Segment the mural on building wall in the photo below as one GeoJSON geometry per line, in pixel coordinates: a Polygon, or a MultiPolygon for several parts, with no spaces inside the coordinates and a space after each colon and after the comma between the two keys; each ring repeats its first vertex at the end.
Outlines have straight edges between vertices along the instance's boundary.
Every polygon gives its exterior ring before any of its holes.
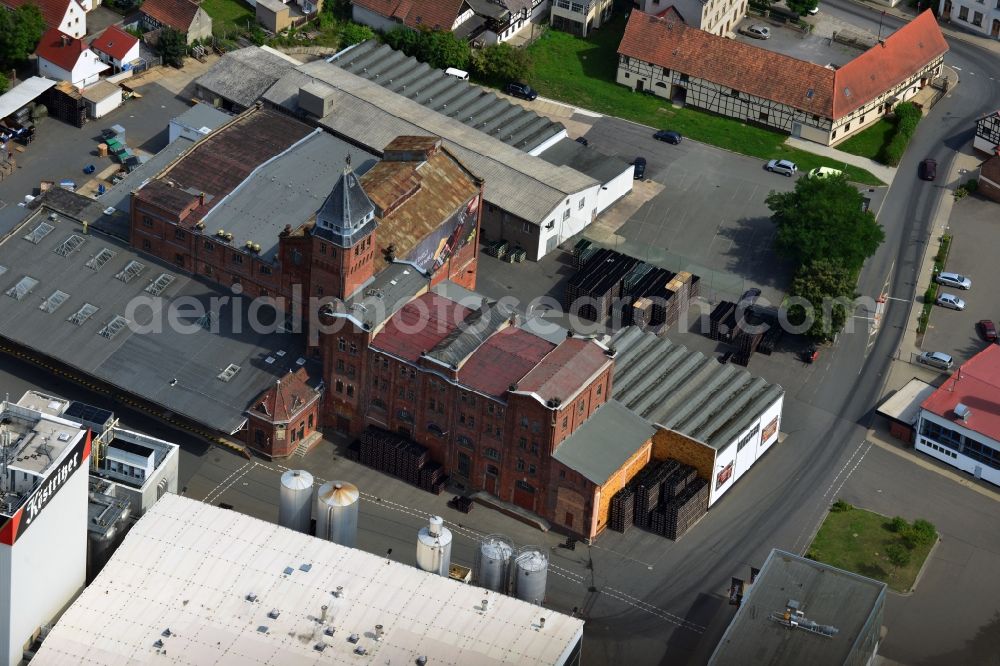
{"type": "Polygon", "coordinates": [[[765,444],[776,434],[778,427],[778,417],[776,416],[764,427],[761,437],[761,444],[765,444]]]}
{"type": "Polygon", "coordinates": [[[734,469],[734,462],[731,462],[718,472],[716,483],[716,491],[732,477],[734,469]]]}
{"type": "Polygon", "coordinates": [[[406,259],[428,274],[432,274],[469,243],[474,241],[479,204],[479,198],[477,194],[410,252],[406,259]]]}

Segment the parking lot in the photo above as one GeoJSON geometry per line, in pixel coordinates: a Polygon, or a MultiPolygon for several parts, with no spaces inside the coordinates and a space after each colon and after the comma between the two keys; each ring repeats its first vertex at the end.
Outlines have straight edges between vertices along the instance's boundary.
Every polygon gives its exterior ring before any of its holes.
{"type": "Polygon", "coordinates": [[[946,271],[960,273],[970,278],[973,283],[971,290],[962,290],[951,287],[939,286],[939,291],[956,295],[967,303],[965,311],[956,311],[937,306],[933,308],[921,348],[926,351],[941,351],[953,356],[956,364],[964,362],[987,345],[976,328],[978,320],[989,319],[1000,324],[1000,294],[993,284],[996,262],[995,248],[1000,241],[1000,228],[997,224],[997,203],[975,196],[970,196],[956,203],[951,214],[948,233],[954,235],[946,267],[946,271]]]}
{"type": "Polygon", "coordinates": [[[744,30],[752,25],[766,26],[770,31],[770,38],[765,40],[752,38],[738,31],[733,35],[736,40],[798,59],[824,66],[830,65],[840,67],[859,55],[862,49],[835,42],[831,38],[834,32],[869,37],[867,33],[824,13],[821,4],[820,13],[813,16],[806,16],[804,20],[815,27],[810,33],[783,26],[778,22],[750,16],[741,21],[738,30],[744,30]]]}

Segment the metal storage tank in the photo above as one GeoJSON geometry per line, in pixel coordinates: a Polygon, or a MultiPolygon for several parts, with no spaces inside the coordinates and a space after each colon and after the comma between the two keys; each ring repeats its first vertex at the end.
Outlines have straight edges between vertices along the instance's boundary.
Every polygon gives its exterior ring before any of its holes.
{"type": "Polygon", "coordinates": [[[451,532],[443,526],[443,518],[431,515],[428,526],[419,529],[416,554],[417,565],[420,569],[443,576],[448,577],[449,573],[452,536],[451,532]]]}
{"type": "Polygon", "coordinates": [[[282,474],[281,481],[279,511],[279,525],[304,533],[309,534],[312,514],[313,477],[309,472],[302,470],[288,470],[282,474]]]}
{"type": "Polygon", "coordinates": [[[482,541],[477,550],[475,563],[476,581],[478,585],[493,591],[506,592],[509,578],[509,567],[515,549],[513,544],[507,537],[500,535],[488,535],[482,541]]]}
{"type": "Polygon", "coordinates": [[[532,546],[526,546],[519,551],[514,563],[514,579],[513,592],[517,598],[530,603],[541,604],[545,596],[548,562],[548,554],[542,549],[532,546]]]}
{"type": "Polygon", "coordinates": [[[360,491],[354,484],[344,481],[330,481],[320,487],[317,494],[316,505],[316,536],[348,547],[354,547],[356,542],[360,491]]]}

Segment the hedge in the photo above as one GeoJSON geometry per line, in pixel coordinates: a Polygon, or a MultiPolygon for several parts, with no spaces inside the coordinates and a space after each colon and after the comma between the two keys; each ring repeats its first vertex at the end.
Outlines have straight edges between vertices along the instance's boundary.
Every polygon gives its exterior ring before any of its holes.
{"type": "Polygon", "coordinates": [[[898,166],[922,116],[922,111],[914,104],[907,101],[896,106],[894,110],[896,127],[890,139],[883,148],[880,161],[891,166],[898,166]]]}

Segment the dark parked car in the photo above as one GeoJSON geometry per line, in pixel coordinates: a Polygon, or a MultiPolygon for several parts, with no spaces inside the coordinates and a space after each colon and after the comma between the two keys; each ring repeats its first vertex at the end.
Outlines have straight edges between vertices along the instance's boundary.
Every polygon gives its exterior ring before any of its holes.
{"type": "Polygon", "coordinates": [[[934,181],[936,178],[936,174],[937,164],[935,159],[927,158],[920,163],[920,178],[927,181],[934,181]]]}
{"type": "Polygon", "coordinates": [[[586,147],[587,146],[589,145],[589,141],[584,137],[580,136],[582,137],[578,137],[575,141],[580,144],[586,147]]]}
{"type": "Polygon", "coordinates": [[[998,338],[997,331],[993,321],[989,320],[982,320],[977,323],[981,334],[986,341],[991,342],[997,342],[998,338]]]}
{"type": "Polygon", "coordinates": [[[659,130],[654,135],[655,139],[676,145],[682,142],[682,137],[680,133],[672,130],[659,130]]]}
{"type": "Polygon", "coordinates": [[[643,179],[644,177],[647,163],[645,158],[641,157],[636,157],[633,162],[634,168],[634,179],[643,179]]]}
{"type": "Polygon", "coordinates": [[[507,84],[505,92],[510,95],[529,101],[535,100],[538,96],[537,92],[529,85],[525,83],[512,82],[507,84]]]}

